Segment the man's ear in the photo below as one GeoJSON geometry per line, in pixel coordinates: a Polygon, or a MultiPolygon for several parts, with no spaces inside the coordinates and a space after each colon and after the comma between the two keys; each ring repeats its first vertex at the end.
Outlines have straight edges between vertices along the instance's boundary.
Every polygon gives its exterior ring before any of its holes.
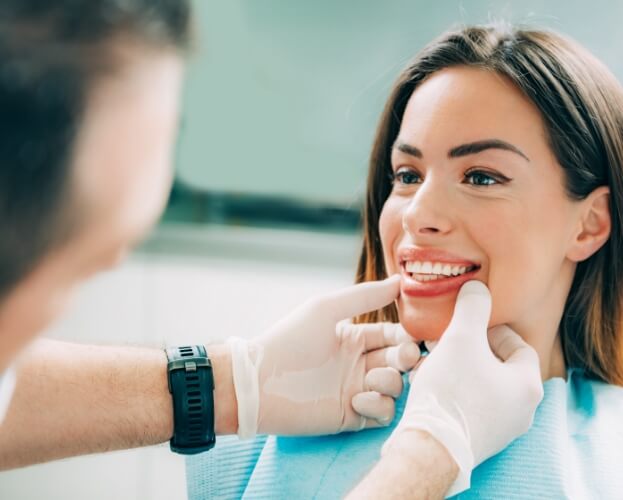
{"type": "Polygon", "coordinates": [[[594,190],[588,197],[581,201],[582,207],[580,211],[580,218],[578,221],[578,230],[574,235],[566,257],[575,262],[579,262],[587,259],[600,249],[609,238],[611,230],[611,216],[609,204],[610,191],[607,186],[602,186],[594,190]]]}

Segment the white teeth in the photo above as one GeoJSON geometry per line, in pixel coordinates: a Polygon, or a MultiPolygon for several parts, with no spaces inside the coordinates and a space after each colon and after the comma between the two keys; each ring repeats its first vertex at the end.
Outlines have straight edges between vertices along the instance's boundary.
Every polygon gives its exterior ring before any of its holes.
{"type": "Polygon", "coordinates": [[[430,274],[428,275],[424,275],[417,278],[417,281],[424,281],[422,282],[430,281],[434,280],[441,279],[439,275],[430,274]]]}
{"type": "Polygon", "coordinates": [[[446,277],[455,276],[463,274],[469,270],[474,268],[470,266],[445,264],[440,262],[420,261],[409,261],[404,263],[405,269],[407,272],[417,276],[413,276],[420,281],[427,281],[445,276],[446,277]]]}

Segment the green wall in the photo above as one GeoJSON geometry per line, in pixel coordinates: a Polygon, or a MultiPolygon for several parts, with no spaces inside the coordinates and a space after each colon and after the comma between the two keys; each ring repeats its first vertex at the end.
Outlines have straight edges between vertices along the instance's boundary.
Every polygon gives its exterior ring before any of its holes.
{"type": "Polygon", "coordinates": [[[186,88],[183,121],[177,161],[178,180],[201,191],[283,198],[323,205],[354,207],[363,194],[367,159],[376,121],[393,79],[408,60],[424,44],[452,25],[503,18],[558,29],[578,39],[609,65],[618,76],[623,75],[623,30],[619,29],[623,14],[623,2],[516,1],[512,2],[472,1],[374,1],[199,0],[195,2],[199,28],[199,46],[190,64],[186,88]]]}

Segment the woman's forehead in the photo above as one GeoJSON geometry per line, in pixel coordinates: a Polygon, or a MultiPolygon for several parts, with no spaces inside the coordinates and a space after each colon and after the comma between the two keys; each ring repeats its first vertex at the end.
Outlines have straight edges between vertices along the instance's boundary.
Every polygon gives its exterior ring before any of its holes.
{"type": "Polygon", "coordinates": [[[466,143],[487,138],[498,138],[513,143],[520,143],[536,142],[546,146],[543,121],[537,108],[508,78],[492,71],[466,67],[455,67],[441,70],[433,74],[417,87],[408,101],[401,124],[399,138],[402,142],[411,143],[415,141],[420,144],[412,144],[418,147],[441,141],[449,143],[466,143]]]}

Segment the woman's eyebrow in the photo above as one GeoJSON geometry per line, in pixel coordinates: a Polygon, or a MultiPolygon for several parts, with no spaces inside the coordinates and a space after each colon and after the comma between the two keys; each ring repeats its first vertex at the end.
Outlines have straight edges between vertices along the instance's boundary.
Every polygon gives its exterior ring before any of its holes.
{"type": "Polygon", "coordinates": [[[423,158],[423,154],[420,149],[416,147],[403,142],[396,140],[393,145],[392,149],[396,149],[411,156],[419,158],[423,158]]]}
{"type": "MultiPolygon", "coordinates": [[[[460,145],[451,149],[447,155],[451,158],[455,158],[479,153],[488,149],[499,149],[516,153],[529,162],[531,160],[519,148],[505,141],[498,139],[488,139],[477,141],[460,145]]],[[[393,148],[411,156],[418,158],[423,158],[423,153],[419,148],[397,140],[394,144],[393,148]]]]}
{"type": "Polygon", "coordinates": [[[448,153],[448,157],[453,158],[475,154],[476,154],[488,149],[499,149],[512,152],[522,157],[529,162],[530,160],[525,153],[524,153],[517,147],[509,143],[499,139],[488,139],[465,144],[452,148],[448,153]]]}

